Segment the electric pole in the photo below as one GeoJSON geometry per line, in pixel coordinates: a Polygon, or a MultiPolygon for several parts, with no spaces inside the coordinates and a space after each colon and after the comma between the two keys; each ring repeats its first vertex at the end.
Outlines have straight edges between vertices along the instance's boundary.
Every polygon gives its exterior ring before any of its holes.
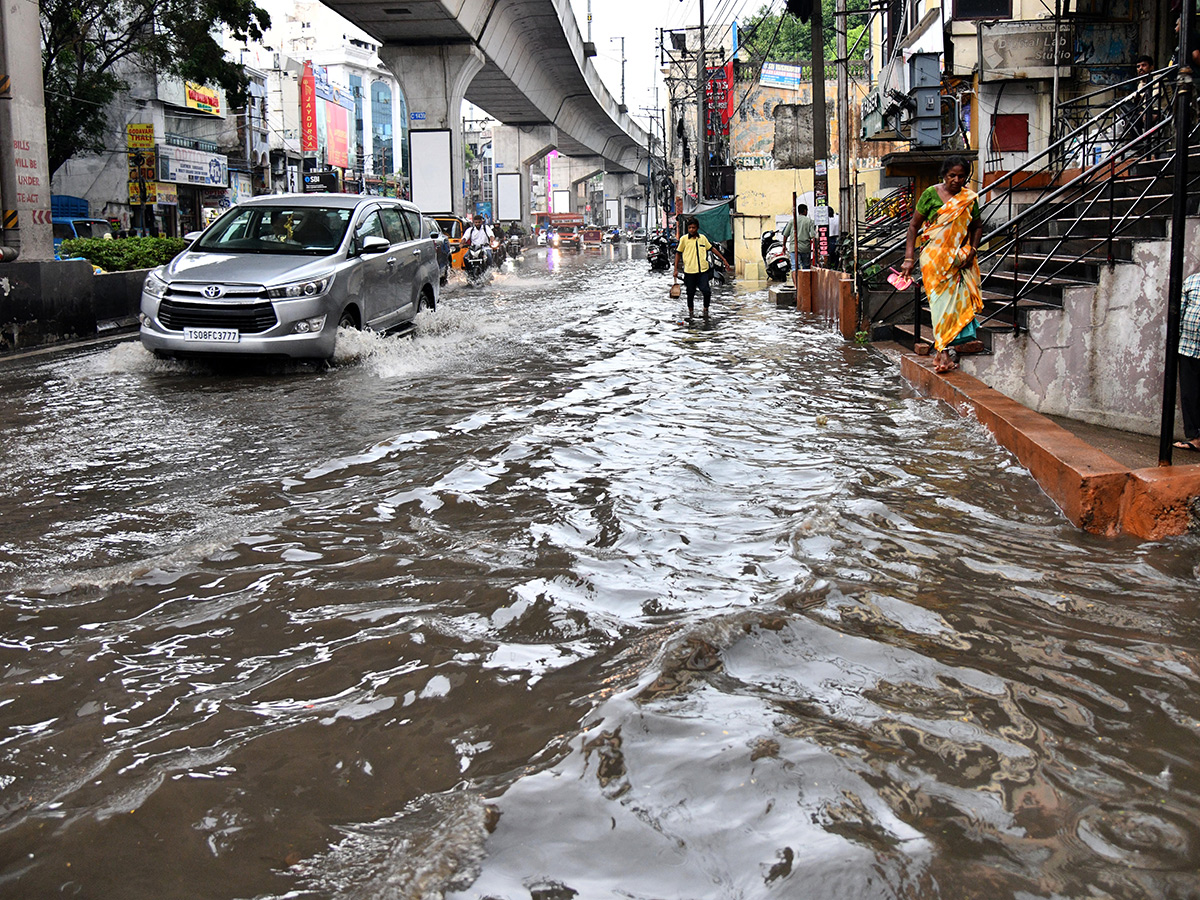
{"type": "Polygon", "coordinates": [[[610,37],[610,42],[615,41],[620,41],[621,49],[621,111],[625,111],[626,107],[625,87],[625,66],[626,62],[625,51],[625,38],[623,37],[610,37]]]}
{"type": "Polygon", "coordinates": [[[699,54],[697,60],[697,201],[702,202],[707,197],[707,174],[708,170],[706,144],[706,44],[704,0],[699,0],[700,31],[699,36],[699,54]]]}
{"type": "Polygon", "coordinates": [[[838,144],[839,152],[839,213],[842,222],[852,221],[846,218],[852,202],[851,197],[850,140],[849,129],[850,122],[848,96],[849,92],[848,81],[847,0],[836,0],[837,82],[838,100],[837,120],[839,124],[838,144]]]}

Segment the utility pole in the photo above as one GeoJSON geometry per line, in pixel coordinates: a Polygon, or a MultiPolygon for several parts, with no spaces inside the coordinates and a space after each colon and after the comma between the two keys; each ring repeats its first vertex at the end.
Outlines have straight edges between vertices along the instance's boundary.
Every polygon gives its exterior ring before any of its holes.
{"type": "Polygon", "coordinates": [[[1190,113],[1194,87],[1190,36],[1194,27],[1195,11],[1193,3],[1189,0],[1182,7],[1179,34],[1179,69],[1175,109],[1175,129],[1173,202],[1171,223],[1162,411],[1160,429],[1159,466],[1171,466],[1176,412],[1176,385],[1178,374],[1178,346],[1180,333],[1185,240],[1189,151],[1188,141],[1190,113]]]}
{"type": "Polygon", "coordinates": [[[823,12],[820,0],[814,0],[811,25],[812,43],[813,127],[814,183],[814,211],[813,218],[817,227],[817,251],[814,255],[814,265],[828,250],[828,179],[827,168],[828,146],[828,122],[826,110],[823,19],[823,12]]]}
{"type": "Polygon", "coordinates": [[[706,90],[707,83],[705,18],[704,0],[699,0],[700,31],[699,36],[699,55],[697,59],[697,192],[698,203],[707,197],[707,173],[708,169],[706,143],[706,90]]]}
{"type": "Polygon", "coordinates": [[[836,16],[837,88],[838,94],[837,107],[839,162],[839,204],[838,208],[841,222],[847,222],[850,208],[857,205],[851,200],[852,195],[850,158],[849,112],[847,14],[846,0],[835,0],[836,16]]]}
{"type": "Polygon", "coordinates": [[[610,37],[610,42],[619,40],[621,47],[621,100],[620,104],[622,113],[626,110],[625,83],[625,65],[626,61],[625,52],[625,38],[623,37],[610,37]]]}

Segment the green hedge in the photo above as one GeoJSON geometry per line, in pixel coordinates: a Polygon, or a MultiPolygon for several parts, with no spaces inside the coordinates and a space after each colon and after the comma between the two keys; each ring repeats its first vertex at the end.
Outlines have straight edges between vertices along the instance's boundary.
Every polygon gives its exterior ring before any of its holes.
{"type": "Polygon", "coordinates": [[[71,239],[63,241],[59,251],[60,258],[83,258],[106,271],[112,272],[155,267],[169,262],[189,245],[181,238],[132,236],[118,239],[71,239]]]}

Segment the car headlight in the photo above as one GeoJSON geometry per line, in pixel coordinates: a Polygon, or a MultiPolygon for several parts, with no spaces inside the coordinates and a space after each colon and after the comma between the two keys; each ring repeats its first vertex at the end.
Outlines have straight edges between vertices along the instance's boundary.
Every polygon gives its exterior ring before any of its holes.
{"type": "Polygon", "coordinates": [[[292,299],[314,297],[323,294],[327,289],[332,279],[331,276],[319,279],[297,282],[267,289],[267,296],[272,299],[292,299]]]}
{"type": "Polygon", "coordinates": [[[157,298],[164,296],[168,289],[169,285],[157,274],[157,270],[152,270],[147,275],[143,287],[143,291],[150,296],[157,298]]]}

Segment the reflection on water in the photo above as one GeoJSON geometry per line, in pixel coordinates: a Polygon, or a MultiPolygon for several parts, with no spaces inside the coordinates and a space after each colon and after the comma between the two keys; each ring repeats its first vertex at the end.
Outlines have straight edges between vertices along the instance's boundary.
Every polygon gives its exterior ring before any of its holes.
{"type": "Polygon", "coordinates": [[[713,327],[694,325],[629,245],[581,256],[533,250],[480,290],[455,281],[406,338],[344,333],[332,364],[217,367],[156,361],[133,343],[0,368],[1,503],[0,880],[14,897],[298,897],[1190,897],[1199,894],[1197,539],[1142,544],[1094,538],[1071,529],[1021,468],[975,424],[907,391],[888,361],[770,303],[762,290],[718,289],[713,327]]]}

